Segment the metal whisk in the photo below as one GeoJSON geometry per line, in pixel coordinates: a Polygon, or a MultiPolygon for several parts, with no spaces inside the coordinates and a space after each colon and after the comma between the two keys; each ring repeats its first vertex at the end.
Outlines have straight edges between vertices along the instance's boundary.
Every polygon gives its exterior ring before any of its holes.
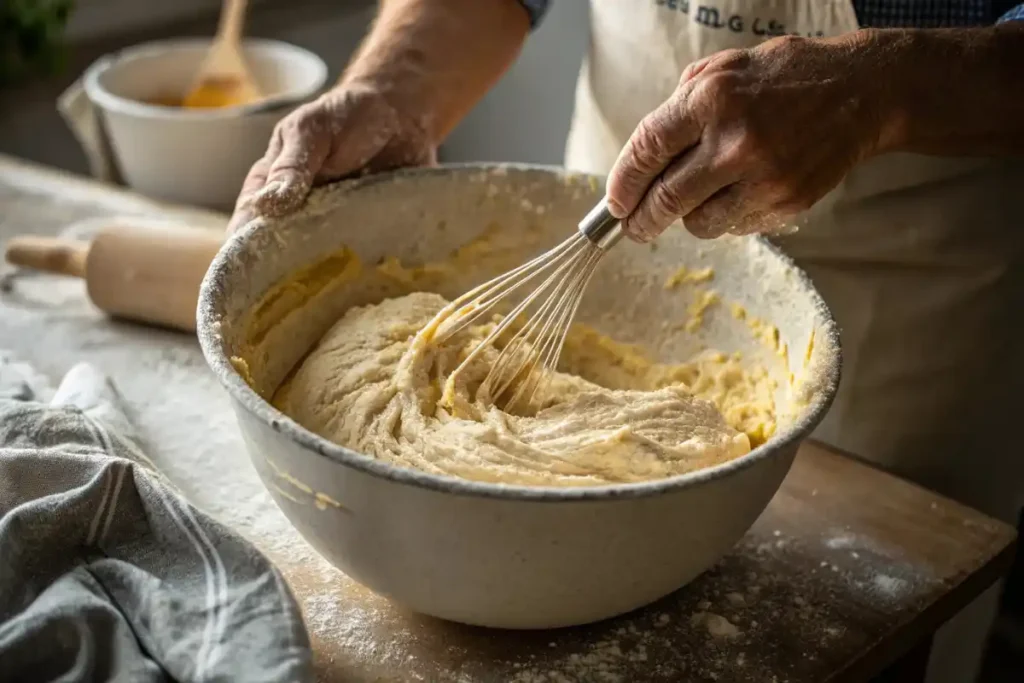
{"type": "Polygon", "coordinates": [[[469,291],[446,307],[447,317],[440,325],[434,338],[435,343],[441,344],[480,319],[509,296],[529,283],[544,278],[495,327],[450,376],[448,381],[451,386],[456,376],[490,346],[512,325],[523,319],[522,324],[500,351],[478,391],[483,392],[495,403],[511,389],[515,389],[503,406],[509,410],[525,397],[528,406],[545,377],[556,367],[568,331],[586,288],[602,257],[622,236],[621,223],[608,212],[606,201],[602,199],[579,223],[577,232],[557,246],[528,262],[469,291]]]}

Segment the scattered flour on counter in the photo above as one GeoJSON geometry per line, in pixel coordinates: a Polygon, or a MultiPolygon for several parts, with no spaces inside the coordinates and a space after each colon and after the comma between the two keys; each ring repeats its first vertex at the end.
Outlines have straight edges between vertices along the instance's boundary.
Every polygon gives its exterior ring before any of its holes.
{"type": "Polygon", "coordinates": [[[690,624],[695,627],[703,626],[712,637],[717,638],[733,638],[738,637],[741,633],[740,629],[726,618],[718,614],[707,612],[696,612],[691,617],[690,624]]]}
{"type": "Polygon", "coordinates": [[[516,673],[508,683],[571,683],[584,680],[599,683],[625,683],[628,679],[623,669],[623,664],[628,660],[618,642],[613,640],[595,643],[585,653],[568,655],[556,668],[549,669],[537,668],[525,668],[516,673]]]}
{"type": "Polygon", "coordinates": [[[908,587],[908,582],[903,579],[883,574],[878,574],[873,578],[872,583],[873,588],[887,597],[895,598],[902,594],[908,587]]]}
{"type": "Polygon", "coordinates": [[[744,596],[740,593],[736,592],[730,592],[725,595],[726,600],[734,607],[742,607],[746,605],[746,600],[744,596]]]}
{"type": "Polygon", "coordinates": [[[856,540],[854,536],[849,534],[843,534],[828,539],[824,542],[826,546],[831,549],[845,549],[853,547],[856,545],[856,540]]]}

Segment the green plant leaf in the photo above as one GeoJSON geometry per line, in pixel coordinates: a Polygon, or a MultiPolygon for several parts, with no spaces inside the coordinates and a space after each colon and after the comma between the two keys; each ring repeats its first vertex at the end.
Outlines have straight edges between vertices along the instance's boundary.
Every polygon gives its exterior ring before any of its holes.
{"type": "Polygon", "coordinates": [[[73,0],[1,0],[0,5],[0,87],[22,81],[37,75],[48,76],[59,72],[66,63],[66,46],[64,42],[64,32],[73,7],[73,0]]]}

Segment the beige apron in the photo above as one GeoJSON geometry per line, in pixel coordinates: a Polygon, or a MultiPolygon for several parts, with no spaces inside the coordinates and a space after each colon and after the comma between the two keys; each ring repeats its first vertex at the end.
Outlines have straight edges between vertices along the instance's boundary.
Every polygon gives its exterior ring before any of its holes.
{"type": "MultiPolygon", "coordinates": [[[[952,159],[892,153],[856,167],[842,183],[798,221],[800,231],[778,241],[807,270],[832,309],[842,331],[844,359],[843,378],[836,401],[815,437],[1010,521],[1024,498],[1024,459],[1014,429],[1024,411],[1024,324],[1014,318],[1024,315],[1024,221],[1017,207],[1024,192],[1024,162],[975,159],[952,159]]],[[[851,0],[591,0],[591,45],[577,84],[575,113],[565,152],[568,168],[605,175],[638,122],[672,93],[685,65],[723,49],[749,47],[780,33],[830,37],[858,28],[851,0]]],[[[971,678],[994,603],[994,591],[975,617],[950,626],[936,655],[949,657],[933,666],[930,679],[965,683],[971,678]]]]}
{"type": "MultiPolygon", "coordinates": [[[[1024,315],[1024,223],[1015,207],[1024,188],[1024,163],[891,154],[864,163],[799,221],[800,231],[778,241],[808,271],[830,305],[842,329],[844,360],[843,379],[837,400],[815,437],[1009,520],[1015,517],[1024,487],[1024,460],[1011,429],[1015,413],[1024,410],[1024,374],[1017,356],[1024,356],[1024,331],[1014,335],[1015,315],[1024,315]]],[[[591,45],[577,85],[575,114],[567,145],[567,167],[605,175],[638,122],[672,93],[685,65],[725,48],[746,48],[781,32],[830,37],[858,28],[850,0],[592,0],[591,45]]]]}

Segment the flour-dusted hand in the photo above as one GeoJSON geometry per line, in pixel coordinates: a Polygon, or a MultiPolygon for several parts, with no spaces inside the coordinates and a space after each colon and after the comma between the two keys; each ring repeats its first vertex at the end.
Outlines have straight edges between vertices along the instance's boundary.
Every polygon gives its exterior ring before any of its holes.
{"type": "Polygon", "coordinates": [[[255,216],[282,216],[299,208],[314,185],[364,173],[435,164],[437,146],[514,61],[530,29],[530,15],[518,0],[444,0],[390,0],[381,4],[374,24],[334,89],[284,118],[275,129],[266,155],[254,165],[245,181],[228,229],[234,231],[255,216]]]}
{"type": "Polygon", "coordinates": [[[859,32],[833,39],[775,38],[749,50],[725,50],[688,66],[674,94],[639,124],[613,166],[607,189],[613,214],[624,219],[625,232],[640,242],[652,239],[680,217],[686,228],[698,237],[715,237],[727,232],[738,234],[776,230],[835,187],[854,164],[881,150],[886,124],[884,55],[872,50],[870,34],[859,32]]]}
{"type": "Polygon", "coordinates": [[[303,203],[312,186],[362,173],[385,171],[402,167],[436,164],[436,147],[430,140],[426,129],[410,116],[398,110],[381,91],[369,84],[350,83],[336,88],[297,109],[279,122],[275,129],[265,156],[255,163],[245,180],[228,229],[234,231],[256,216],[283,216],[295,210],[303,203]]]}

